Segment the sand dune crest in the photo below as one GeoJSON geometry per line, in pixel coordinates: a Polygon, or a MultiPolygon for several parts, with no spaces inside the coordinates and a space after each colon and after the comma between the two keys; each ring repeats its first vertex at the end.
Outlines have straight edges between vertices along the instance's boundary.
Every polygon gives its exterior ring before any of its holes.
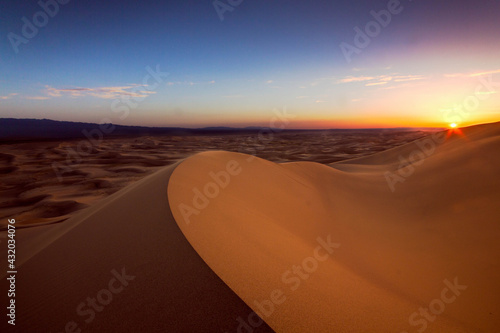
{"type": "Polygon", "coordinates": [[[435,138],[428,137],[395,149],[368,157],[327,166],[308,162],[278,164],[236,153],[209,152],[196,155],[184,161],[173,173],[168,188],[169,201],[174,217],[186,237],[204,260],[250,307],[258,313],[278,332],[307,332],[414,331],[425,328],[427,332],[470,332],[477,331],[494,332],[499,325],[500,292],[497,283],[500,277],[498,246],[500,184],[498,179],[500,138],[499,123],[462,129],[462,133],[446,133],[435,138]],[[386,172],[404,174],[403,181],[396,183],[393,192],[387,181],[386,172]],[[340,245],[331,254],[319,249],[318,238],[340,245]],[[429,319],[418,311],[430,307],[439,315],[430,314],[429,319]],[[400,157],[415,162],[400,169],[400,157]],[[454,295],[453,302],[440,301],[442,294],[446,301],[454,295]]]}

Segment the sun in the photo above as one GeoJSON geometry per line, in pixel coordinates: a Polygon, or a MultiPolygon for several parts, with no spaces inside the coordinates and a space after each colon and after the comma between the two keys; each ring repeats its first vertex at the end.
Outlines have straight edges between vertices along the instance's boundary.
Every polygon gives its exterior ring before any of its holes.
{"type": "Polygon", "coordinates": [[[451,123],[449,126],[452,128],[456,128],[457,126],[457,124],[455,123],[451,123]]]}

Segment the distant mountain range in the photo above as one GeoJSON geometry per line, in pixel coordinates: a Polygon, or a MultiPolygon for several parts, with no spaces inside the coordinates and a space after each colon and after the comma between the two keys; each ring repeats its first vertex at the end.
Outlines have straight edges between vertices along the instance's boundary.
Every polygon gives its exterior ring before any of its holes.
{"type": "MultiPolygon", "coordinates": [[[[46,119],[28,119],[0,118],[0,142],[32,140],[37,139],[43,140],[60,139],[78,139],[92,136],[95,138],[101,135],[105,137],[136,136],[177,135],[175,136],[190,135],[239,134],[253,134],[266,129],[263,127],[249,127],[243,128],[221,127],[190,128],[129,126],[109,124],[102,124],[62,121],[58,121],[46,119]]],[[[349,132],[361,130],[338,129],[337,131],[343,131],[349,132]]],[[[306,130],[285,130],[289,132],[297,132],[306,130]]],[[[394,130],[410,130],[407,128],[399,128],[394,130]]]]}
{"type": "Polygon", "coordinates": [[[206,134],[250,132],[258,131],[260,129],[239,129],[227,127],[212,127],[196,129],[171,127],[157,127],[129,126],[106,124],[101,125],[93,123],[74,122],[64,121],[57,121],[46,119],[26,119],[0,118],[0,140],[5,141],[13,141],[39,139],[79,139],[89,135],[99,136],[99,133],[106,137],[129,136],[160,135],[192,135],[196,134],[201,135],[206,134]]]}

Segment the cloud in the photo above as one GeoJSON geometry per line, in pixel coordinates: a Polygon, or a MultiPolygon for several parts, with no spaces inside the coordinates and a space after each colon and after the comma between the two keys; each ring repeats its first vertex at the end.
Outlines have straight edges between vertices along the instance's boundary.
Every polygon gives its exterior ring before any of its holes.
{"type": "Polygon", "coordinates": [[[428,79],[428,76],[420,75],[404,75],[397,73],[393,73],[389,75],[385,74],[381,75],[367,76],[363,75],[355,76],[351,75],[343,77],[335,77],[316,79],[311,85],[319,84],[321,82],[329,82],[333,84],[353,84],[360,83],[367,87],[385,85],[391,81],[391,85],[397,83],[404,83],[408,81],[412,81],[423,80],[428,79]]]}
{"type": "Polygon", "coordinates": [[[46,100],[51,98],[44,96],[43,96],[26,96],[25,98],[29,100],[46,100]]]}
{"type": "Polygon", "coordinates": [[[147,90],[145,85],[132,84],[125,86],[113,86],[109,87],[87,88],[83,87],[75,88],[71,88],[59,89],[46,85],[46,91],[47,95],[51,97],[64,97],[62,96],[78,97],[91,96],[104,99],[114,99],[119,98],[124,96],[135,97],[146,97],[151,94],[155,94],[157,92],[147,90]]]}
{"type": "Polygon", "coordinates": [[[488,75],[493,74],[500,73],[500,69],[496,69],[498,70],[483,71],[470,73],[456,73],[444,74],[444,76],[449,78],[462,77],[475,77],[488,75]]]}
{"type": "Polygon", "coordinates": [[[315,103],[324,103],[327,101],[320,100],[316,100],[315,103]]]}
{"type": "Polygon", "coordinates": [[[5,96],[0,96],[0,100],[6,100],[12,98],[14,96],[19,95],[16,93],[11,93],[5,96]]]}
{"type": "Polygon", "coordinates": [[[376,82],[370,83],[365,84],[365,86],[373,86],[380,85],[384,85],[388,83],[388,81],[384,81],[380,82],[376,82]]]}
{"type": "Polygon", "coordinates": [[[365,76],[348,76],[341,79],[337,81],[337,84],[344,83],[362,82],[373,81],[365,84],[365,86],[373,86],[386,84],[386,83],[391,81],[396,82],[404,82],[409,81],[422,80],[426,78],[425,76],[421,75],[401,75],[393,74],[391,75],[365,76]]]}
{"type": "Polygon", "coordinates": [[[401,82],[412,81],[421,80],[425,79],[425,76],[421,75],[402,75],[397,76],[394,76],[393,78],[395,82],[401,82]]]}
{"type": "Polygon", "coordinates": [[[384,75],[380,75],[378,76],[348,76],[337,81],[337,83],[351,83],[356,82],[375,81],[383,81],[385,82],[390,81],[394,78],[392,76],[384,75]]]}
{"type": "Polygon", "coordinates": [[[347,76],[349,77],[346,77],[337,81],[337,83],[344,83],[359,82],[368,81],[376,79],[375,77],[360,76],[356,77],[352,76],[347,76]]]}
{"type": "Polygon", "coordinates": [[[215,80],[211,80],[211,81],[202,82],[184,81],[167,82],[166,84],[169,86],[180,85],[187,85],[191,86],[205,84],[215,84],[215,80]]]}
{"type": "Polygon", "coordinates": [[[308,96],[297,96],[296,99],[304,99],[310,97],[308,96]]]}
{"type": "Polygon", "coordinates": [[[273,80],[270,80],[266,81],[266,84],[270,84],[273,83],[273,80]]]}
{"type": "Polygon", "coordinates": [[[379,89],[387,90],[403,88],[416,87],[422,85],[426,83],[419,82],[421,83],[409,82],[402,82],[400,83],[394,84],[387,86],[382,87],[379,89]]]}
{"type": "Polygon", "coordinates": [[[500,73],[500,69],[496,70],[489,71],[483,72],[479,72],[473,73],[469,76],[474,77],[488,75],[493,74],[500,73]]]}
{"type": "Polygon", "coordinates": [[[496,94],[499,92],[495,91],[479,91],[474,93],[477,95],[485,95],[496,94]]]}

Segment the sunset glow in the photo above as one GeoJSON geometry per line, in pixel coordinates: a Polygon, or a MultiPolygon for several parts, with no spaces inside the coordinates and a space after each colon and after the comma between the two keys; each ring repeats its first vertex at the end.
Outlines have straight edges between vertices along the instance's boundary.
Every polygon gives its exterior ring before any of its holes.
{"type": "Polygon", "coordinates": [[[36,2],[21,5],[11,1],[4,10],[0,30],[5,37],[1,45],[0,117],[38,118],[99,123],[105,121],[127,125],[199,127],[208,126],[267,126],[274,115],[273,110],[286,108],[293,117],[287,123],[287,128],[445,127],[452,123],[466,126],[500,120],[500,62],[499,20],[500,2],[484,1],[480,6],[472,2],[402,2],[388,24],[374,37],[358,33],[370,22],[378,24],[371,13],[386,10],[387,2],[356,1],[340,1],[314,6],[302,1],[254,2],[246,1],[221,16],[210,2],[165,2],[146,6],[101,2],[87,16],[87,5],[74,1],[61,7],[58,14],[25,43],[12,36],[23,36],[23,16],[30,19],[41,9],[36,2]],[[469,17],[471,21],[464,25],[460,17],[469,17]],[[356,48],[350,53],[345,51],[346,45],[356,48]]]}

